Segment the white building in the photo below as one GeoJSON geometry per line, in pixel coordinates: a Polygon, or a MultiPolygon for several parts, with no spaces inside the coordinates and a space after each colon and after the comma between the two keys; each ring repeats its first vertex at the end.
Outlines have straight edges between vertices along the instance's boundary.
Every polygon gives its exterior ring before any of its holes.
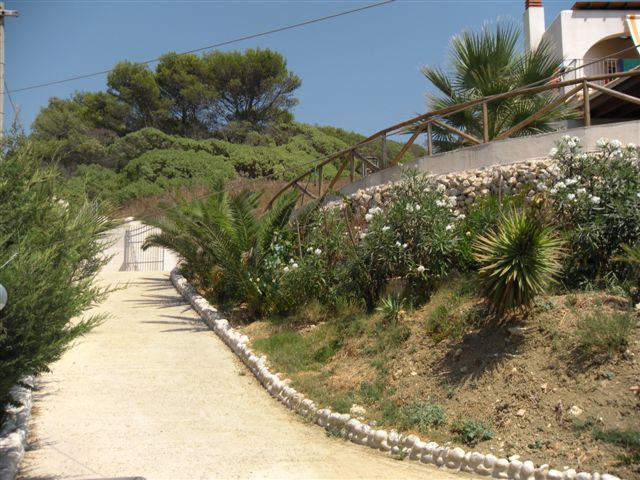
{"type": "Polygon", "coordinates": [[[546,40],[564,60],[564,65],[567,69],[593,63],[576,72],[576,76],[588,76],[626,71],[640,65],[640,55],[635,45],[640,44],[640,39],[634,30],[636,22],[635,15],[640,19],[640,1],[577,1],[571,9],[562,11],[547,29],[545,23],[543,0],[526,0],[524,18],[525,50],[534,49],[542,39],[546,40]]]}

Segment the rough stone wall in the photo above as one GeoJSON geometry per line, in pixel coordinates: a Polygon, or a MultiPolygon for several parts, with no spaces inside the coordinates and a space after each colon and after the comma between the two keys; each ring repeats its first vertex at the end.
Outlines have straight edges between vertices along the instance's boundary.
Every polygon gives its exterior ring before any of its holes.
{"type": "MultiPolygon", "coordinates": [[[[523,192],[531,196],[538,190],[545,189],[544,184],[554,180],[558,178],[558,167],[552,159],[543,159],[506,165],[499,165],[459,172],[431,176],[435,185],[447,198],[450,205],[460,210],[474,203],[476,198],[491,194],[501,194],[506,195],[523,192]]],[[[359,190],[351,196],[358,210],[363,213],[374,207],[383,206],[389,202],[393,183],[386,184],[359,190]]]]}

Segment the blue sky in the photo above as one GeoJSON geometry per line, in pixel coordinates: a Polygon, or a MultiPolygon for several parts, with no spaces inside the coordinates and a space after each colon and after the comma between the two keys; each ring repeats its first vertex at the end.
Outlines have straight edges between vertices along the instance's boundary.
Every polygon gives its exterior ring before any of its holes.
{"type": "MultiPolygon", "coordinates": [[[[300,101],[294,112],[296,119],[303,122],[336,126],[364,133],[370,133],[424,111],[429,85],[419,71],[421,64],[440,65],[444,61],[450,37],[462,30],[480,28],[485,21],[505,17],[521,22],[525,0],[398,0],[393,3],[347,16],[236,44],[222,49],[269,48],[282,52],[290,67],[303,81],[297,95],[300,101]]],[[[66,0],[6,0],[6,8],[20,10],[20,17],[6,19],[6,81],[10,90],[108,69],[121,60],[142,61],[154,58],[167,51],[184,51],[369,4],[377,1],[299,0],[260,1],[186,0],[181,1],[143,0],[66,0]]],[[[13,100],[19,106],[22,123],[28,127],[51,95],[66,98],[76,90],[105,90],[105,75],[40,89],[13,93],[13,100]]],[[[570,8],[574,1],[544,0],[547,25],[561,10],[570,8]]],[[[7,98],[5,124],[9,124],[13,114],[7,98]]]]}

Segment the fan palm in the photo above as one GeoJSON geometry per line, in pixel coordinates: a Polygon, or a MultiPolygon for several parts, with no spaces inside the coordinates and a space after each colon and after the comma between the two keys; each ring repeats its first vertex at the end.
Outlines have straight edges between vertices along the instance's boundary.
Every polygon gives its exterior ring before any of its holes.
{"type": "MultiPolygon", "coordinates": [[[[498,22],[493,29],[489,23],[477,32],[464,32],[451,40],[448,65],[446,69],[423,66],[422,73],[440,93],[428,95],[428,106],[430,110],[437,110],[480,98],[509,92],[535,83],[542,84],[554,74],[561,63],[562,58],[553,53],[548,43],[544,41],[533,51],[524,53],[518,50],[520,32],[517,26],[509,22],[498,22]]],[[[555,94],[550,91],[536,94],[488,102],[488,129],[489,139],[495,138],[555,100],[555,94]]],[[[478,138],[483,139],[482,107],[478,106],[445,117],[449,124],[478,138]]],[[[529,135],[554,130],[553,122],[574,116],[567,107],[554,109],[519,131],[515,135],[529,135]]],[[[440,128],[434,127],[434,147],[441,152],[464,146],[466,141],[440,128]]]]}
{"type": "Polygon", "coordinates": [[[295,205],[297,197],[295,193],[286,194],[268,211],[260,216],[258,209],[260,193],[244,191],[233,196],[221,190],[203,200],[197,200],[168,209],[162,217],[149,220],[149,224],[160,228],[161,232],[148,238],[143,247],[158,246],[174,251],[182,258],[182,269],[204,290],[212,294],[216,301],[245,303],[252,315],[259,315],[263,306],[264,295],[257,282],[272,240],[277,231],[286,227],[295,205]]]}

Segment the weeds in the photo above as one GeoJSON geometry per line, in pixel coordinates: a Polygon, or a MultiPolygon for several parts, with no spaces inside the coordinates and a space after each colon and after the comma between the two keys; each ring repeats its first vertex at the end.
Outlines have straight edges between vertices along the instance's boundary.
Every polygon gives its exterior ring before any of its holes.
{"type": "Polygon", "coordinates": [[[381,300],[381,301],[376,310],[381,314],[384,321],[388,324],[396,324],[398,320],[404,312],[405,304],[405,299],[395,295],[391,295],[381,300]]]}
{"type": "Polygon", "coordinates": [[[457,440],[469,446],[473,446],[482,441],[490,440],[495,437],[495,432],[481,421],[473,419],[459,419],[454,422],[451,428],[452,433],[456,435],[457,440]]]}
{"type": "Polygon", "coordinates": [[[410,426],[414,426],[423,432],[435,427],[438,427],[444,424],[446,420],[446,416],[443,408],[436,404],[428,402],[413,402],[403,407],[402,412],[406,418],[406,423],[410,426]]]}
{"type": "Polygon", "coordinates": [[[582,316],[578,321],[576,333],[578,340],[578,348],[584,356],[595,354],[603,354],[610,356],[628,344],[628,338],[634,326],[635,321],[631,314],[626,312],[620,313],[606,313],[602,311],[595,311],[597,312],[582,316]]]}

